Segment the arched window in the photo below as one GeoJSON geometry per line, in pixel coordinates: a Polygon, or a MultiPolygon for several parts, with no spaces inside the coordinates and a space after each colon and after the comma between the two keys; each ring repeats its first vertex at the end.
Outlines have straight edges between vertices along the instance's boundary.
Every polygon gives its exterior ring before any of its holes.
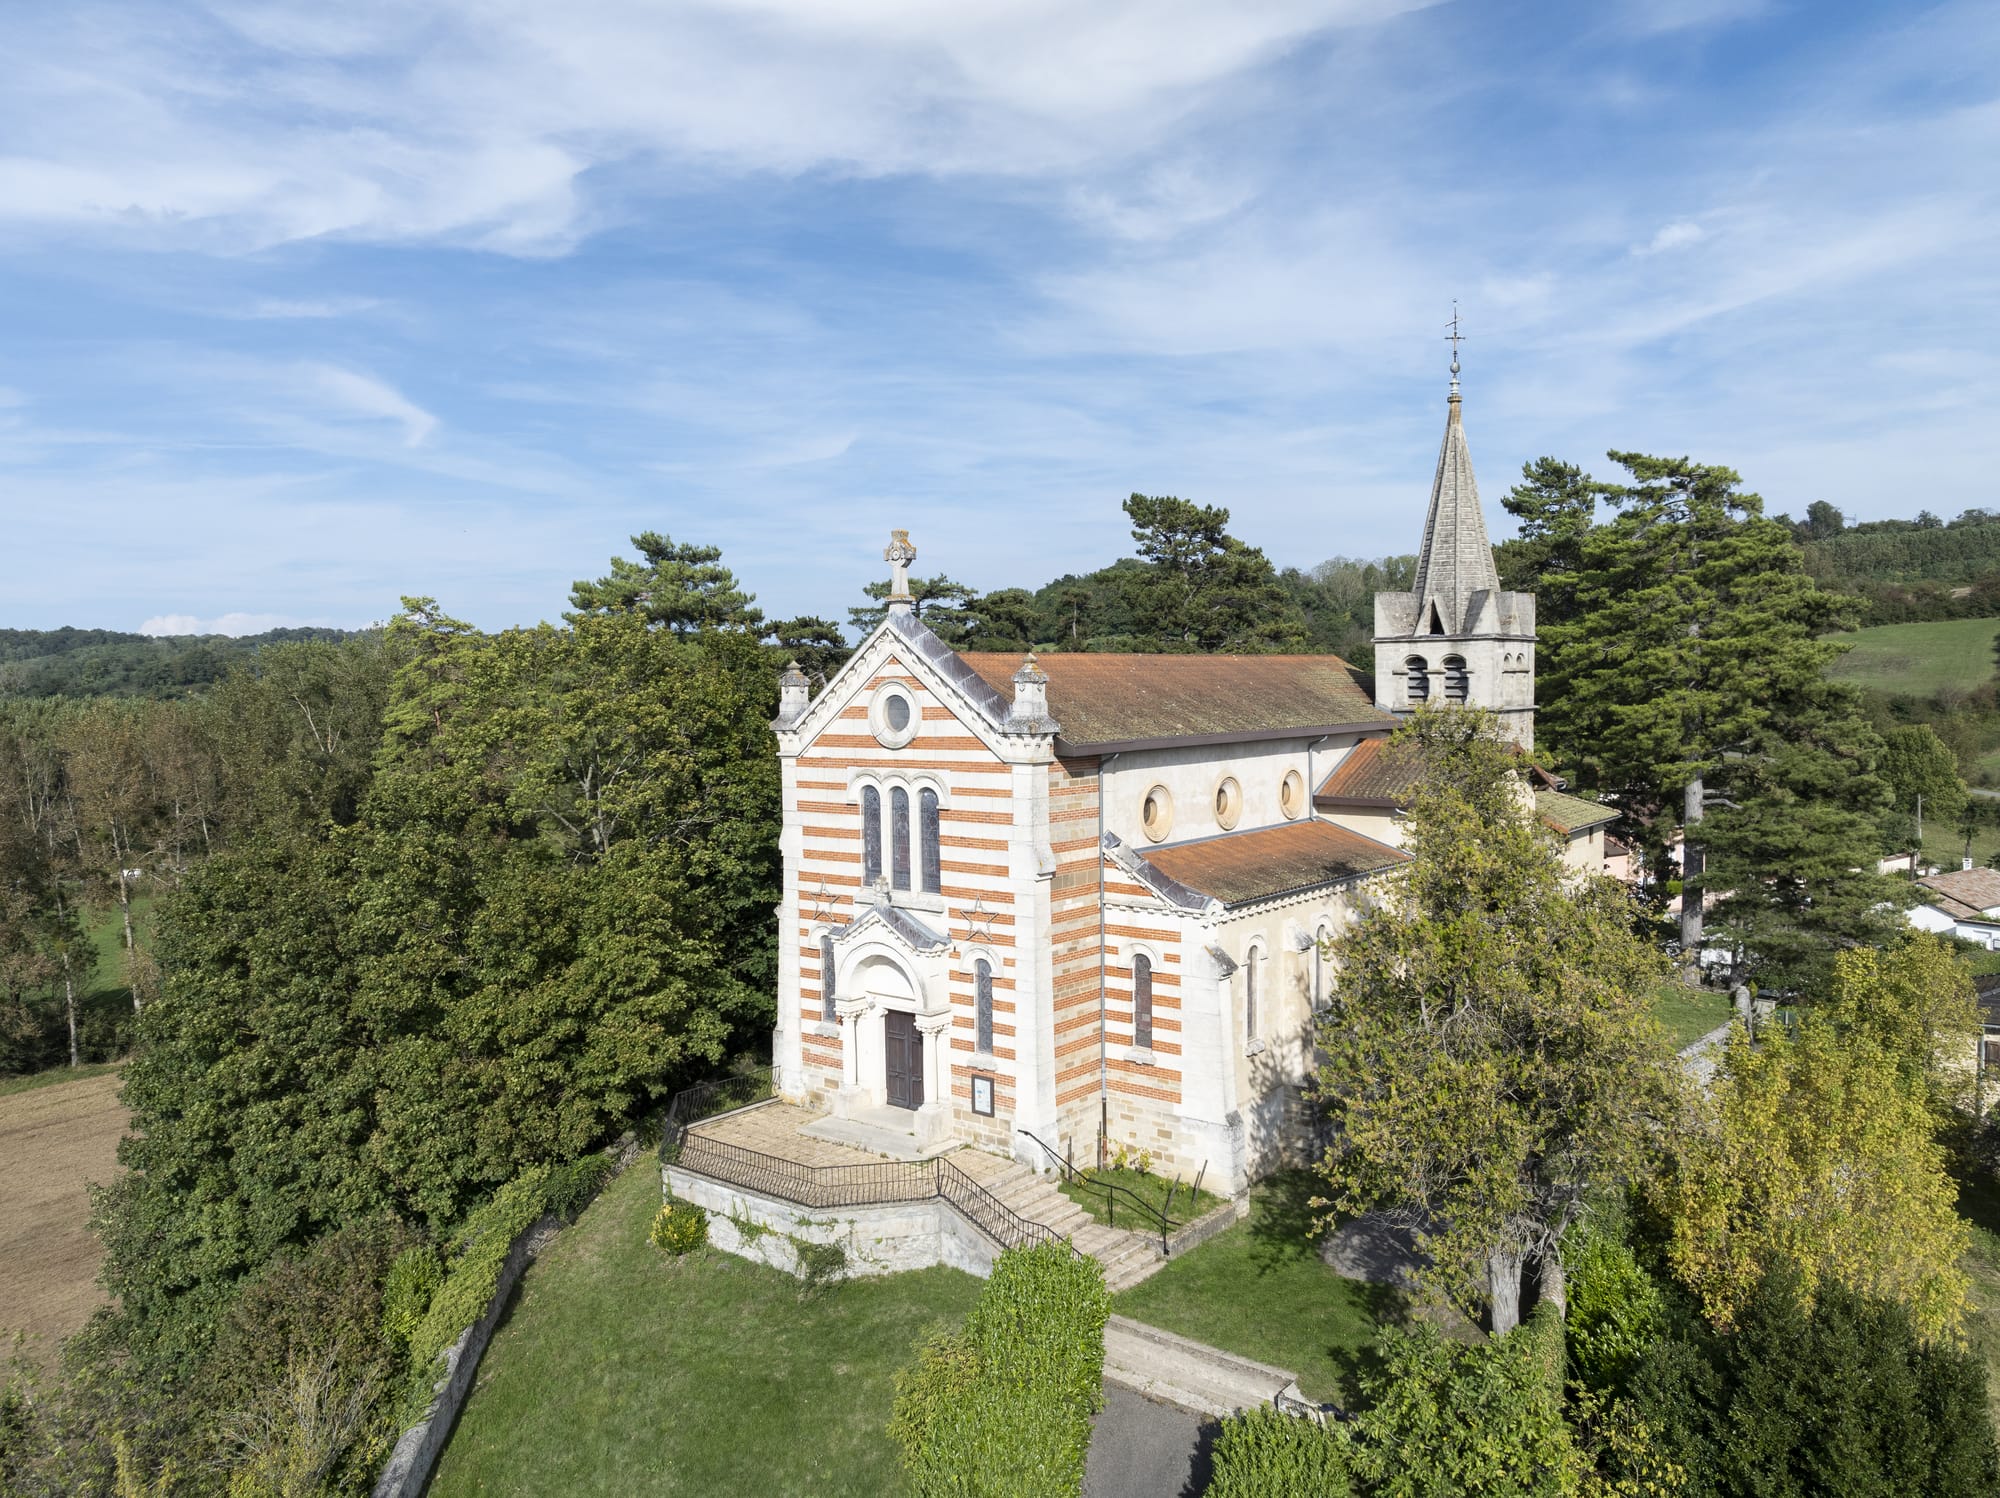
{"type": "Polygon", "coordinates": [[[1407,675],[1407,699],[1412,705],[1427,702],[1429,694],[1429,673],[1427,660],[1420,656],[1410,656],[1404,665],[1407,675]]]}
{"type": "Polygon", "coordinates": [[[1312,963],[1312,1007],[1316,1010],[1325,1009],[1330,999],[1328,984],[1328,965],[1325,947],[1330,938],[1330,931],[1322,925],[1315,934],[1312,963]]]}
{"type": "Polygon", "coordinates": [[[1151,958],[1140,952],[1133,957],[1133,1002],[1134,1046],[1149,1050],[1153,1042],[1153,979],[1151,958]]]}
{"type": "Polygon", "coordinates": [[[1243,966],[1245,977],[1245,1018],[1246,1038],[1253,1040],[1257,1037],[1258,978],[1261,954],[1260,949],[1253,948],[1246,954],[1243,966]]]}
{"type": "Polygon", "coordinates": [[[831,936],[822,936],[819,943],[820,981],[822,1000],[822,1019],[830,1023],[836,1019],[836,984],[833,940],[831,936]]]}
{"type": "Polygon", "coordinates": [[[863,786],[861,797],[863,884],[871,887],[881,877],[883,870],[882,847],[882,810],[880,793],[874,786],[863,786]]]}
{"type": "Polygon", "coordinates": [[[988,961],[982,958],[974,963],[975,1011],[975,1051],[981,1054],[993,1054],[994,1010],[992,970],[988,961]]]}
{"type": "Polygon", "coordinates": [[[901,787],[891,789],[891,816],[890,843],[892,887],[905,891],[911,888],[911,845],[910,802],[907,790],[901,787]]]}
{"type": "Polygon", "coordinates": [[[1461,656],[1452,655],[1444,657],[1441,663],[1443,678],[1444,697],[1447,702],[1463,704],[1467,700],[1469,680],[1466,664],[1461,656]]]}
{"type": "Polygon", "coordinates": [[[919,806],[922,890],[928,893],[941,893],[941,848],[939,799],[936,790],[924,788],[919,793],[919,806]]]}

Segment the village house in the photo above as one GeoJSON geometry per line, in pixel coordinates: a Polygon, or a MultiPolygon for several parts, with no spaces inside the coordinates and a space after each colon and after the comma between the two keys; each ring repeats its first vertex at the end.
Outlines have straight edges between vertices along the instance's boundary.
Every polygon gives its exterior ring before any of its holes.
{"type": "Polygon", "coordinates": [[[2000,869],[1968,868],[1922,875],[1916,880],[1920,901],[1908,913],[1909,922],[1919,929],[1974,942],[1990,950],[2000,951],[2000,869]]]}
{"type": "MultiPolygon", "coordinates": [[[[774,1060],[778,1094],[827,1112],[826,1137],[906,1155],[970,1143],[1041,1168],[1050,1152],[1090,1163],[1101,1148],[1145,1150],[1156,1169],[1231,1195],[1283,1160],[1305,1136],[1299,1098],[1313,1066],[1312,1014],[1329,993],[1324,943],[1352,920],[1371,882],[1404,864],[1399,805],[1405,784],[1383,749],[1400,716],[1434,700],[1488,707],[1524,749],[1534,742],[1534,597],[1501,590],[1479,504],[1455,378],[1412,590],[1377,597],[1375,681],[1333,656],[1013,655],[953,651],[917,616],[907,583],[916,548],[900,530],[884,555],[893,570],[887,617],[815,697],[796,667],[785,674],[776,729],[783,776],[785,878],[774,1060]]],[[[1579,869],[1602,871],[1610,810],[1542,785],[1535,802],[1579,869]]]]}

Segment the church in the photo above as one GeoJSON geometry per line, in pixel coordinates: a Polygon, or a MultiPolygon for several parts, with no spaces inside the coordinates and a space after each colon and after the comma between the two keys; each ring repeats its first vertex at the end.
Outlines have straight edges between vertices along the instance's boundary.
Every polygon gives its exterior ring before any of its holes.
{"type": "MultiPolygon", "coordinates": [[[[1429,700],[1487,707],[1523,749],[1534,742],[1534,596],[1502,591],[1482,515],[1454,376],[1412,591],[1375,598],[1375,679],[1331,655],[1002,654],[953,651],[916,616],[907,582],[916,547],[898,530],[884,556],[893,569],[887,616],[815,697],[796,666],[785,672],[775,729],[782,766],[784,887],[773,1067],[779,1095],[826,1112],[861,1138],[894,1139],[909,1152],[971,1145],[1041,1167],[1044,1148],[1085,1163],[1122,1147],[1149,1155],[1153,1169],[1231,1195],[1292,1156],[1308,1135],[1301,1094],[1313,1068],[1312,1017],[1332,982],[1323,944],[1351,919],[1366,888],[1404,864],[1399,805],[1403,784],[1382,748],[1401,717],[1429,700]]],[[[1537,806],[1580,869],[1601,870],[1609,812],[1546,787],[1537,806]]]]}

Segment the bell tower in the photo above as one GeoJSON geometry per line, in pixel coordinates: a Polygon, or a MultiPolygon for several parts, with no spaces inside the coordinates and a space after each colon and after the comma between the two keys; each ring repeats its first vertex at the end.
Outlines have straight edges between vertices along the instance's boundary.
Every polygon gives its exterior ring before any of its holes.
{"type": "Polygon", "coordinates": [[[1533,747],[1535,595],[1501,591],[1462,423],[1456,313],[1446,425],[1411,592],[1375,596],[1376,706],[1403,716],[1426,702],[1460,703],[1493,711],[1507,735],[1524,750],[1533,747]]]}

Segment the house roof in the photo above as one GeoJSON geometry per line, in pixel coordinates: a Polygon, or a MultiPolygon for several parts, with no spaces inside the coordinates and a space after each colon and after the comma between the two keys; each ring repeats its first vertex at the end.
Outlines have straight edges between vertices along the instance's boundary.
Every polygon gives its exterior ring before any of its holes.
{"type": "Polygon", "coordinates": [[[1369,738],[1355,745],[1327,776],[1315,794],[1315,804],[1328,807],[1349,806],[1394,808],[1403,804],[1416,781],[1418,769],[1415,755],[1390,748],[1387,738],[1369,738]]]}
{"type": "Polygon", "coordinates": [[[1139,857],[1153,870],[1182,887],[1233,906],[1378,872],[1408,861],[1411,855],[1328,822],[1306,820],[1139,851],[1139,857]]]}
{"type": "Polygon", "coordinates": [[[1536,811],[1543,822],[1565,836],[1572,836],[1581,831],[1615,821],[1619,814],[1616,809],[1551,790],[1535,792],[1536,811]]]}
{"type": "MultiPolygon", "coordinates": [[[[1976,917],[2000,907],[2000,870],[1980,868],[1965,870],[1944,871],[1919,877],[1917,883],[1967,909],[1976,917]]],[[[1950,913],[1959,914],[1940,904],[1950,913]]]]}
{"type": "MultiPolygon", "coordinates": [[[[1171,741],[1221,741],[1319,734],[1335,728],[1393,726],[1395,720],[1375,707],[1361,672],[1332,655],[1155,655],[1151,654],[1052,653],[1037,659],[1046,676],[1049,715],[1059,723],[1062,746],[1103,752],[1171,741]]],[[[988,687],[1010,700],[1021,655],[1004,652],[963,652],[957,658],[988,687]]]]}

